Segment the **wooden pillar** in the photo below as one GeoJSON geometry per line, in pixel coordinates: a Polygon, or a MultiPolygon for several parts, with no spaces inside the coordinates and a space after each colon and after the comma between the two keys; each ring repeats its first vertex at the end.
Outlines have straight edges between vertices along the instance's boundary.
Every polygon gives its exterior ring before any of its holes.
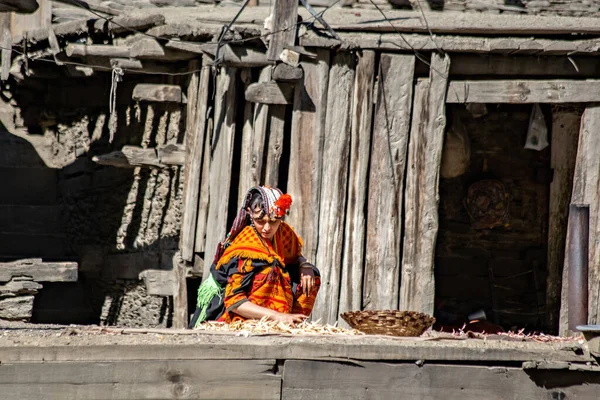
{"type": "MultiPolygon", "coordinates": [[[[600,279],[600,200],[599,196],[600,190],[600,138],[598,131],[600,127],[600,104],[590,104],[585,110],[581,119],[579,138],[573,181],[573,187],[571,199],[571,204],[588,204],[590,208],[589,240],[588,319],[588,324],[597,324],[599,320],[600,308],[599,301],[600,279]]],[[[568,334],[568,273],[570,262],[567,252],[564,262],[559,329],[560,335],[568,334]]],[[[567,246],[571,240],[567,232],[567,246]]]]}
{"type": "Polygon", "coordinates": [[[285,45],[294,45],[296,40],[298,11],[298,0],[278,0],[273,2],[272,13],[273,23],[272,30],[273,34],[271,36],[267,56],[268,60],[274,61],[278,61],[280,55],[283,50],[285,45]]]}
{"type": "Polygon", "coordinates": [[[327,106],[327,91],[329,79],[330,54],[329,50],[317,50],[317,57],[312,60],[302,60],[301,65],[304,71],[304,77],[296,87],[294,100],[290,144],[290,158],[288,178],[288,191],[292,196],[294,204],[287,220],[301,236],[304,240],[303,254],[311,262],[316,262],[316,256],[318,240],[320,193],[320,189],[323,159],[322,154],[327,106]]]}
{"type": "Polygon", "coordinates": [[[433,315],[435,293],[434,270],[435,246],[438,231],[439,175],[446,123],[445,107],[450,59],[448,55],[443,56],[433,53],[431,61],[429,81],[420,81],[419,86],[430,86],[420,88],[415,100],[409,147],[405,204],[405,233],[403,251],[399,309],[418,311],[433,315]]]}
{"type": "Polygon", "coordinates": [[[353,97],[352,124],[350,143],[350,165],[349,170],[348,197],[344,237],[344,250],[342,260],[342,270],[339,307],[339,313],[347,311],[358,310],[362,309],[362,294],[364,266],[364,250],[366,230],[365,205],[367,200],[367,183],[371,140],[373,105],[373,91],[376,59],[374,51],[358,52],[356,74],[353,97]]]}
{"type": "Polygon", "coordinates": [[[367,201],[368,218],[367,225],[363,303],[364,309],[397,309],[399,292],[401,257],[402,219],[402,205],[404,194],[404,174],[408,141],[415,62],[414,56],[397,54],[381,54],[378,78],[378,89],[375,109],[367,201]]]}
{"type": "Polygon", "coordinates": [[[346,198],[351,121],[350,115],[352,110],[352,97],[354,81],[354,55],[347,52],[339,52],[334,57],[331,68],[327,98],[328,102],[324,140],[321,188],[321,204],[319,212],[319,225],[318,244],[316,263],[321,272],[321,287],[313,313],[313,319],[319,319],[324,323],[333,323],[337,321],[340,283],[344,221],[346,198]]]}
{"type": "Polygon", "coordinates": [[[222,67],[216,82],[214,131],[210,145],[210,159],[208,211],[206,227],[206,238],[204,272],[204,280],[209,274],[210,266],[213,260],[217,244],[224,239],[227,229],[228,206],[230,199],[230,195],[233,149],[236,124],[236,97],[237,69],[233,68],[222,67]]]}
{"type": "Polygon", "coordinates": [[[565,259],[565,248],[567,229],[568,214],[573,184],[573,177],[581,117],[578,113],[570,110],[555,108],[552,115],[551,164],[553,171],[553,177],[550,187],[550,193],[547,260],[548,266],[546,297],[547,311],[547,326],[553,330],[558,329],[563,264],[565,259]]]}

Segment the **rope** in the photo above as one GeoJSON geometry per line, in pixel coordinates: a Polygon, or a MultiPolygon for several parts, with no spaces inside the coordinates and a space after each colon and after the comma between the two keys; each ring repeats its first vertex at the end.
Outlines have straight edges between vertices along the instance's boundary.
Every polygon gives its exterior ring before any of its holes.
{"type": "Polygon", "coordinates": [[[110,135],[109,142],[112,143],[117,129],[117,123],[116,100],[117,86],[119,82],[122,82],[124,74],[123,70],[118,67],[113,67],[112,72],[112,79],[110,91],[109,102],[109,111],[110,115],[109,120],[109,131],[110,135]]]}

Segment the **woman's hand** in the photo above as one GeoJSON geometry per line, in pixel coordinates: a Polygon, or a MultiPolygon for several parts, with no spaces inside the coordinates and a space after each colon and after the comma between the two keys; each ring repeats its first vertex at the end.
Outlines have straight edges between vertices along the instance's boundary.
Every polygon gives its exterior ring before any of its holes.
{"type": "Polygon", "coordinates": [[[275,321],[281,322],[292,325],[298,323],[303,322],[307,317],[306,315],[300,314],[277,313],[273,315],[268,318],[275,321]]]}
{"type": "Polygon", "coordinates": [[[315,276],[314,271],[311,264],[305,264],[300,267],[300,284],[302,289],[302,293],[306,296],[310,296],[315,288],[315,276]]]}

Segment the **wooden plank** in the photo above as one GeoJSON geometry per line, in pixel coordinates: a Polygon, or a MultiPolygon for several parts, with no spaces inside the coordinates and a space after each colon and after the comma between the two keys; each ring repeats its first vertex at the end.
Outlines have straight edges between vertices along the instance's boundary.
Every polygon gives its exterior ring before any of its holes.
{"type": "MultiPolygon", "coordinates": [[[[242,134],[242,142],[240,152],[240,166],[237,204],[241,205],[249,188],[259,184],[259,178],[257,178],[252,166],[256,164],[256,158],[259,154],[254,154],[253,142],[254,120],[254,112],[255,104],[245,100],[244,108],[242,134]]],[[[252,81],[252,71],[248,69],[241,70],[241,76],[245,91],[252,81]]]]}
{"type": "Polygon", "coordinates": [[[518,104],[529,103],[571,103],[600,101],[600,80],[483,80],[479,81],[451,81],[448,86],[447,103],[514,103],[518,104]]]}
{"type": "Polygon", "coordinates": [[[73,282],[77,281],[78,273],[78,264],[75,262],[44,262],[40,259],[24,259],[11,262],[0,263],[0,282],[8,282],[14,277],[27,276],[38,282],[73,282]]]}
{"type": "Polygon", "coordinates": [[[173,328],[178,329],[183,329],[187,327],[189,323],[187,288],[187,265],[182,261],[178,255],[174,255],[173,260],[173,265],[174,289],[175,291],[173,297],[173,328]]]}
{"type": "Polygon", "coordinates": [[[144,14],[129,16],[131,15],[124,15],[111,18],[110,21],[102,19],[97,19],[93,26],[96,31],[108,31],[114,34],[129,33],[133,31],[144,31],[150,28],[165,24],[165,17],[161,14],[157,13],[157,14],[144,14]]]}
{"type": "MultiPolygon", "coordinates": [[[[590,238],[589,249],[589,265],[588,324],[594,324],[598,323],[599,305],[598,295],[600,275],[598,259],[600,255],[600,202],[598,195],[600,188],[600,145],[600,137],[596,134],[600,121],[600,105],[594,104],[586,108],[581,119],[581,123],[573,182],[573,189],[571,199],[571,204],[590,204],[590,215],[589,234],[590,238]]],[[[566,253],[564,262],[559,331],[562,335],[568,333],[568,304],[567,300],[569,260],[568,253],[566,253]]],[[[566,247],[567,249],[571,239],[567,232],[566,247]]]]}
{"type": "Polygon", "coordinates": [[[0,15],[0,44],[2,47],[1,55],[1,59],[0,80],[5,81],[9,78],[12,61],[12,44],[11,21],[11,16],[9,13],[5,13],[2,15],[0,15]]]}
{"type": "Polygon", "coordinates": [[[103,45],[88,45],[73,43],[69,43],[64,51],[68,57],[83,57],[90,56],[113,57],[121,58],[122,57],[126,58],[130,57],[130,48],[127,46],[103,45]]]}
{"type": "MultiPolygon", "coordinates": [[[[184,196],[180,246],[182,259],[189,262],[193,261],[196,238],[196,230],[198,214],[200,182],[202,170],[203,153],[205,149],[205,138],[206,116],[208,104],[208,96],[210,73],[209,68],[204,68],[199,72],[194,72],[188,86],[188,104],[185,140],[186,146],[186,159],[184,169],[184,196]]],[[[190,63],[190,68],[197,69],[203,64],[195,61],[190,63]]]]}
{"type": "Polygon", "coordinates": [[[500,367],[426,364],[420,367],[414,363],[392,364],[365,362],[355,364],[335,362],[287,360],[284,367],[282,397],[286,399],[304,399],[309,398],[330,399],[355,398],[396,398],[400,392],[404,398],[440,400],[451,399],[473,400],[486,399],[492,400],[511,399],[539,399],[560,396],[566,398],[595,398],[600,388],[600,376],[593,376],[582,372],[548,371],[541,372],[524,371],[520,368],[510,367],[500,367]],[[554,382],[550,388],[540,382],[554,382]]]}
{"type": "Polygon", "coordinates": [[[362,294],[364,267],[364,254],[366,229],[365,206],[367,199],[367,186],[369,159],[371,144],[371,138],[373,107],[373,90],[375,70],[375,52],[368,50],[357,54],[356,80],[354,87],[352,117],[352,127],[350,143],[350,161],[348,185],[348,200],[344,238],[344,248],[342,260],[342,270],[339,306],[339,313],[347,311],[362,309],[362,294]]]}
{"type": "Polygon", "coordinates": [[[402,226],[402,207],[404,187],[404,173],[406,162],[415,60],[413,56],[394,54],[382,54],[379,69],[377,97],[376,101],[369,175],[370,188],[367,201],[368,212],[365,263],[365,277],[363,297],[363,307],[367,309],[397,309],[400,278],[402,226]]]}
{"type": "Polygon", "coordinates": [[[133,58],[146,59],[154,59],[159,60],[162,62],[188,60],[199,57],[197,54],[184,51],[181,51],[163,47],[155,38],[144,37],[143,38],[134,42],[129,49],[129,56],[133,58]]]}
{"type": "Polygon", "coordinates": [[[317,50],[317,57],[313,60],[301,60],[301,66],[304,71],[304,78],[299,84],[295,92],[291,130],[290,149],[290,158],[288,176],[288,191],[291,195],[295,205],[287,220],[304,239],[303,255],[311,262],[315,262],[318,243],[319,221],[320,190],[323,159],[322,157],[323,141],[325,137],[325,126],[327,107],[327,91],[329,79],[330,52],[326,50],[317,50]]]}
{"type": "Polygon", "coordinates": [[[557,331],[559,320],[562,273],[565,256],[565,245],[566,241],[569,207],[573,184],[573,177],[577,152],[577,146],[581,117],[578,113],[571,110],[554,109],[552,115],[551,167],[554,172],[552,181],[550,185],[550,194],[547,254],[548,271],[546,291],[547,319],[547,326],[553,331],[557,331]]]}
{"type": "Polygon", "coordinates": [[[236,126],[236,106],[237,70],[233,68],[222,67],[216,83],[215,106],[215,118],[214,131],[210,145],[209,197],[206,236],[204,279],[209,276],[209,271],[217,244],[224,238],[227,231],[227,216],[230,192],[233,149],[236,126]]]}
{"type": "Polygon", "coordinates": [[[0,388],[5,398],[26,400],[42,398],[50,400],[55,399],[168,399],[192,397],[196,399],[280,399],[281,377],[274,373],[275,360],[237,361],[207,360],[200,363],[193,361],[142,361],[87,363],[29,363],[1,364],[0,369],[0,388]],[[223,379],[229,384],[222,385],[223,379]]]}
{"type": "Polygon", "coordinates": [[[279,185],[279,176],[280,162],[283,151],[284,131],[285,123],[286,107],[279,105],[269,106],[269,115],[270,121],[269,126],[268,145],[265,160],[265,174],[264,183],[269,186],[278,187],[279,185]]]}
{"type": "Polygon", "coordinates": [[[265,83],[256,83],[249,85],[245,92],[245,97],[246,101],[250,101],[258,103],[284,105],[293,103],[293,95],[294,89],[292,85],[287,83],[271,82],[267,82],[265,83]]]}
{"type": "Polygon", "coordinates": [[[160,102],[170,102],[181,103],[185,100],[180,85],[155,84],[146,84],[140,83],[135,86],[133,91],[132,98],[135,101],[160,102]]]}
{"type": "MultiPolygon", "coordinates": [[[[219,59],[224,65],[228,66],[245,68],[256,67],[262,67],[274,64],[274,62],[267,59],[266,52],[261,49],[245,46],[234,46],[226,44],[219,48],[219,59]]],[[[190,51],[200,51],[204,54],[207,54],[214,58],[217,54],[217,44],[210,44],[194,45],[195,47],[189,47],[194,44],[187,43],[181,44],[175,41],[170,41],[167,46],[174,47],[190,51]]]]}
{"type": "Polygon", "coordinates": [[[407,167],[405,203],[405,229],[403,249],[399,309],[411,310],[433,315],[435,295],[434,266],[435,250],[439,221],[438,213],[439,193],[439,176],[446,123],[445,95],[447,89],[450,60],[448,54],[443,57],[433,52],[431,62],[431,71],[426,95],[415,96],[415,103],[410,137],[407,167]],[[424,101],[420,106],[416,104],[417,99],[424,101]]]}
{"type": "Polygon", "coordinates": [[[144,148],[137,146],[132,146],[126,145],[120,150],[105,154],[92,157],[92,161],[101,165],[105,165],[123,168],[134,168],[139,166],[161,168],[168,168],[173,165],[184,165],[185,159],[185,153],[186,149],[184,145],[171,144],[150,148],[144,148]]]}
{"type": "Polygon", "coordinates": [[[338,52],[333,58],[330,74],[327,98],[328,104],[325,125],[325,137],[323,143],[323,155],[322,174],[320,194],[321,198],[319,214],[319,242],[316,258],[316,264],[319,268],[321,273],[321,286],[313,313],[313,319],[320,319],[322,323],[334,323],[338,318],[338,308],[341,271],[342,252],[348,171],[348,160],[350,147],[352,99],[354,80],[354,55],[347,52],[338,52]]]}
{"type": "Polygon", "coordinates": [[[289,65],[284,63],[279,63],[275,68],[273,72],[273,78],[275,81],[288,82],[295,82],[300,81],[303,77],[303,72],[302,68],[298,67],[293,67],[289,65]]]}
{"type": "Polygon", "coordinates": [[[268,60],[277,61],[285,45],[295,45],[298,15],[298,2],[294,0],[281,0],[273,3],[272,10],[272,33],[270,40],[267,56],[268,60]]]}

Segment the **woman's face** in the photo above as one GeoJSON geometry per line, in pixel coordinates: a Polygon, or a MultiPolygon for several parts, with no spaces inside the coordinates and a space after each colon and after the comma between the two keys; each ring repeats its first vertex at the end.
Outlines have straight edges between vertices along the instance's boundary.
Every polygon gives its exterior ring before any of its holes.
{"type": "Polygon", "coordinates": [[[260,218],[260,212],[256,213],[251,213],[251,217],[253,221],[255,227],[257,231],[262,238],[267,240],[271,240],[274,236],[279,228],[281,223],[281,219],[270,219],[268,215],[265,215],[260,218]]]}

